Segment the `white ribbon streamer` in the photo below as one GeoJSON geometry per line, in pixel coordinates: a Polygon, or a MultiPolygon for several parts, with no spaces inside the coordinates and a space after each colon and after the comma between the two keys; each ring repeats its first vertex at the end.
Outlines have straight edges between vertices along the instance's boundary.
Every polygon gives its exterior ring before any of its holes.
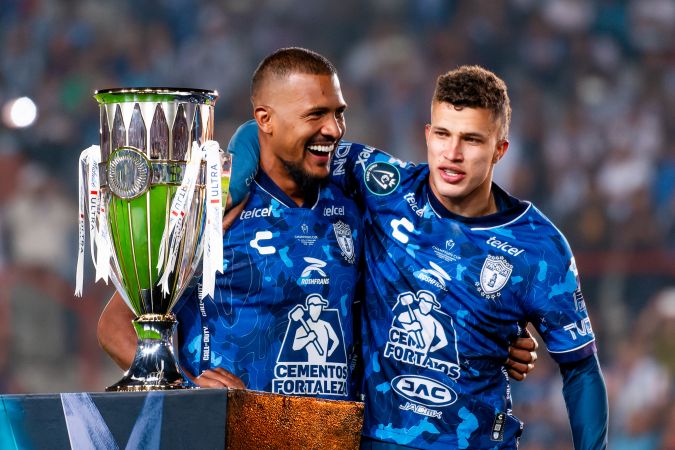
{"type": "Polygon", "coordinates": [[[163,294],[169,294],[169,276],[173,271],[183,232],[183,227],[185,216],[189,210],[194,192],[203,156],[203,149],[199,147],[196,141],[193,144],[190,159],[187,164],[182,182],[173,198],[170,210],[169,221],[165,227],[160,246],[157,268],[159,272],[164,268],[164,271],[158,283],[162,288],[163,294]],[[164,257],[168,252],[168,258],[164,257]],[[163,265],[165,258],[167,262],[163,265]]]}
{"type": "Polygon", "coordinates": [[[220,147],[216,141],[208,141],[203,144],[206,160],[206,227],[204,236],[203,275],[203,287],[200,298],[202,299],[208,295],[214,296],[216,272],[223,273],[222,195],[221,188],[221,172],[220,147]]]}
{"type": "Polygon", "coordinates": [[[100,187],[98,165],[100,162],[100,149],[98,145],[94,145],[81,152],[79,160],[79,187],[78,202],[79,206],[78,229],[78,255],[76,271],[76,284],[75,295],[81,297],[83,284],[83,269],[84,251],[86,243],[85,228],[85,210],[88,206],[88,210],[90,241],[90,251],[93,263],[96,264],[94,257],[94,237],[97,233],[96,228],[98,207],[100,196],[100,187]]]}
{"type": "Polygon", "coordinates": [[[112,242],[110,241],[107,217],[107,211],[106,206],[108,203],[104,197],[100,195],[100,205],[98,217],[98,226],[95,238],[97,250],[97,257],[95,265],[96,269],[96,276],[95,281],[102,279],[107,285],[110,274],[110,263],[112,242]]]}

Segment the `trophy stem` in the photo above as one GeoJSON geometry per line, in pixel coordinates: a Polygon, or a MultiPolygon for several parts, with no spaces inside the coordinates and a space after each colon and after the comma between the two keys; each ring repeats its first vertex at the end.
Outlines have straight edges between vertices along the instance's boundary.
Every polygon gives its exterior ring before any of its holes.
{"type": "Polygon", "coordinates": [[[137,350],[131,366],[120,381],[113,385],[106,388],[106,391],[142,391],[184,389],[189,386],[180,372],[174,355],[172,339],[177,323],[174,315],[170,313],[165,315],[159,314],[144,314],[133,320],[133,325],[138,337],[137,350]]]}

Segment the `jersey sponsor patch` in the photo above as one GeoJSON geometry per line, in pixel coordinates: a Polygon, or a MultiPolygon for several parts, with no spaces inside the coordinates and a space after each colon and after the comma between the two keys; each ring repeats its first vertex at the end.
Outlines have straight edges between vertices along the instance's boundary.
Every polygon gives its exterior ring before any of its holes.
{"type": "Polygon", "coordinates": [[[296,305],[288,314],[289,320],[274,370],[274,379],[272,383],[272,392],[290,395],[327,395],[344,397],[348,395],[347,388],[348,366],[344,336],[338,310],[325,308],[329,303],[319,294],[310,294],[305,301],[305,305],[296,305]]]}
{"type": "Polygon", "coordinates": [[[364,178],[366,186],[370,192],[376,195],[387,195],[393,192],[398,186],[400,182],[400,174],[398,169],[392,164],[384,162],[376,162],[369,165],[366,169],[364,174],[364,178]]]}
{"type": "Polygon", "coordinates": [[[458,396],[451,388],[436,380],[423,376],[401,375],[394,378],[391,383],[392,389],[398,394],[410,401],[427,406],[434,407],[442,407],[447,406],[453,403],[457,400],[458,396]]]}
{"type": "Polygon", "coordinates": [[[384,357],[409,365],[426,368],[444,373],[452,379],[460,378],[460,369],[456,343],[456,333],[452,319],[441,310],[441,305],[432,292],[420,289],[417,293],[409,292],[400,293],[393,308],[394,318],[390,326],[388,337],[383,353],[384,357]]]}

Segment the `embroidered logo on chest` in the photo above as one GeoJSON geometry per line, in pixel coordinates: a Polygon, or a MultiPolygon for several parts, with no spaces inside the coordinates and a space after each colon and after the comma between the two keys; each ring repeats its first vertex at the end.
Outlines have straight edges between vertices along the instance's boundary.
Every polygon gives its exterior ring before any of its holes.
{"type": "Polygon", "coordinates": [[[348,263],[353,264],[355,261],[355,255],[354,244],[351,229],[349,225],[341,221],[339,221],[333,224],[333,227],[337,242],[341,250],[342,255],[348,263]]]}
{"type": "Polygon", "coordinates": [[[503,256],[488,255],[483,264],[480,275],[480,281],[475,283],[478,291],[483,297],[491,299],[501,295],[499,291],[504,287],[509,279],[513,269],[513,265],[508,262],[503,256]]]}

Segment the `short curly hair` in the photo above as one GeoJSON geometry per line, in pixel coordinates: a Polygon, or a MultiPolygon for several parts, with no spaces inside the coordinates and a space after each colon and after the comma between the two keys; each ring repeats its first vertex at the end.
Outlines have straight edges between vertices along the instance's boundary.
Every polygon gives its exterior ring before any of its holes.
{"type": "Polygon", "coordinates": [[[494,118],[498,119],[501,125],[501,139],[507,139],[511,117],[510,101],[505,82],[492,72],[479,66],[461,66],[438,77],[433,98],[433,102],[448,103],[456,107],[484,108],[491,111],[494,118]]]}

